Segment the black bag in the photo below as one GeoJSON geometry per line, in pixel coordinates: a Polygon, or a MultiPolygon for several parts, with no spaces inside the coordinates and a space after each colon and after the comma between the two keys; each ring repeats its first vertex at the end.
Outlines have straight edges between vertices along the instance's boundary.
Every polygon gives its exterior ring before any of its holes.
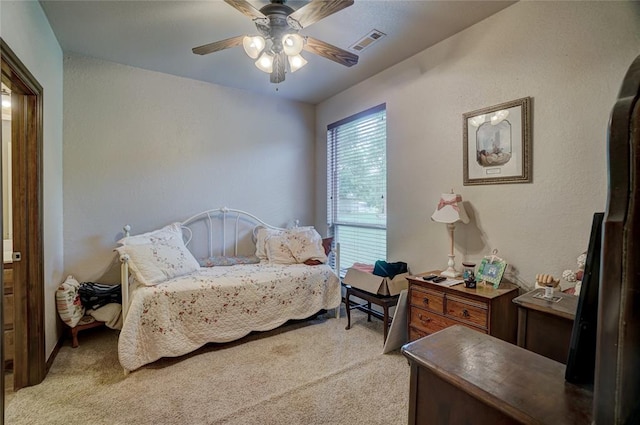
{"type": "Polygon", "coordinates": [[[121,285],[109,285],[91,282],[82,282],[78,290],[81,302],[84,307],[88,309],[97,309],[109,303],[117,303],[122,304],[122,298],[121,285]]]}
{"type": "Polygon", "coordinates": [[[401,262],[388,263],[382,260],[377,260],[374,266],[373,274],[382,277],[388,277],[392,279],[399,274],[408,272],[407,263],[401,262]]]}

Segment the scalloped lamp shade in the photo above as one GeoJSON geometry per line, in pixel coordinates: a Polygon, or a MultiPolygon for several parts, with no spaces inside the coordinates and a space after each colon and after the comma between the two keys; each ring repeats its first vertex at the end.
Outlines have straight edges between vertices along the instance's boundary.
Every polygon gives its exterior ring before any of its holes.
{"type": "Polygon", "coordinates": [[[460,221],[466,224],[470,221],[462,202],[462,197],[459,195],[451,193],[445,193],[441,195],[439,203],[431,217],[432,221],[443,223],[454,223],[460,221]]]}
{"type": "Polygon", "coordinates": [[[450,234],[450,250],[448,257],[447,269],[440,274],[443,276],[453,278],[461,277],[461,273],[455,269],[454,240],[454,231],[456,222],[469,223],[469,218],[463,205],[461,196],[453,193],[443,193],[436,208],[431,217],[432,221],[446,224],[450,234]]]}

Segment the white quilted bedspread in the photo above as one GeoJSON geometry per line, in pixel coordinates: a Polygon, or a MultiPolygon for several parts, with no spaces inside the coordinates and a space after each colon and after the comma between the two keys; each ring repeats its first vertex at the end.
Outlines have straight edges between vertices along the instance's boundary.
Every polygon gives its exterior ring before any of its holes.
{"type": "Polygon", "coordinates": [[[340,281],[327,265],[309,266],[303,264],[283,265],[261,263],[235,266],[202,268],[191,274],[176,278],[156,286],[137,285],[132,291],[130,307],[119,338],[118,348],[120,364],[127,370],[134,370],[159,358],[184,355],[210,342],[226,342],[238,339],[253,331],[264,331],[276,328],[288,320],[307,318],[320,310],[338,307],[341,301],[340,281]]]}

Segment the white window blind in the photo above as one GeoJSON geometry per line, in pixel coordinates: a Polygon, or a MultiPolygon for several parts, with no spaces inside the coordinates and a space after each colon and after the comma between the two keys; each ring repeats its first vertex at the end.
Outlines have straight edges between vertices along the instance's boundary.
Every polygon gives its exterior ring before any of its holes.
{"type": "Polygon", "coordinates": [[[356,262],[373,264],[378,260],[386,260],[386,186],[386,105],[382,104],[328,126],[327,135],[327,169],[328,183],[327,216],[336,242],[340,243],[340,258],[341,274],[356,262]]]}

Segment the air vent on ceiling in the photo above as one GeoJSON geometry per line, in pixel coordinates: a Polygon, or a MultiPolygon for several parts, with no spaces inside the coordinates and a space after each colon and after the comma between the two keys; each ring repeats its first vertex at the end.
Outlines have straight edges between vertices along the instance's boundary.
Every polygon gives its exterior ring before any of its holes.
{"type": "Polygon", "coordinates": [[[366,35],[361,39],[352,45],[350,49],[354,51],[362,51],[367,48],[386,35],[379,30],[373,29],[366,35]]]}

